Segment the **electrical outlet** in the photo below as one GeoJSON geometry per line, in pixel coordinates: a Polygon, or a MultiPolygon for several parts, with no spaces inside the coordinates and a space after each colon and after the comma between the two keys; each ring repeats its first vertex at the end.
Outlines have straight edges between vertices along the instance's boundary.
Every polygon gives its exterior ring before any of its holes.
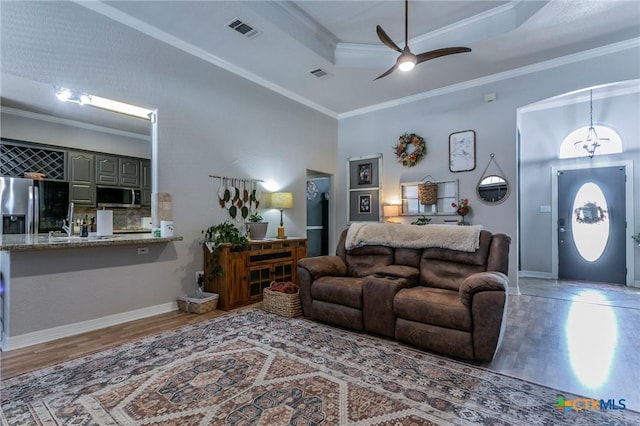
{"type": "Polygon", "coordinates": [[[203,285],[204,281],[204,272],[202,271],[197,271],[195,274],[196,283],[200,286],[203,285]]]}

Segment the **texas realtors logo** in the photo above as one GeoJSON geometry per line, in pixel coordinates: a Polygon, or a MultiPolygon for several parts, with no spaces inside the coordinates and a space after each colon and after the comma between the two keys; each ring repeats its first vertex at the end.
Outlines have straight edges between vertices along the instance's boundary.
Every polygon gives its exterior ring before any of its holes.
{"type": "Polygon", "coordinates": [[[565,413],[569,411],[586,411],[599,410],[603,411],[608,410],[623,410],[626,408],[625,399],[606,399],[578,398],[571,400],[566,399],[562,396],[559,396],[556,404],[554,408],[565,413]]]}

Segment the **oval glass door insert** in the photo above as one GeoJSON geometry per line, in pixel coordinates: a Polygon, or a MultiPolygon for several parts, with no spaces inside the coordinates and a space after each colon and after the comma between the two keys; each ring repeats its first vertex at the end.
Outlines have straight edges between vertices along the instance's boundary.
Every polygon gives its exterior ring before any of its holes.
{"type": "Polygon", "coordinates": [[[593,262],[599,259],[606,248],[610,233],[610,223],[608,215],[608,206],[603,192],[597,184],[590,182],[584,184],[577,192],[573,204],[572,231],[574,243],[579,253],[586,261],[593,262]]]}

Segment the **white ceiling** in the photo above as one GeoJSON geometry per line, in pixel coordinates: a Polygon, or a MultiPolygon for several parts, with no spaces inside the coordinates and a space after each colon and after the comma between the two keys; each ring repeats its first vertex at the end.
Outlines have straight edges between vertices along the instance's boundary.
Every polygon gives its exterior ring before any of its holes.
{"type": "MultiPolygon", "coordinates": [[[[372,80],[394,64],[397,53],[382,45],[376,36],[375,27],[378,23],[401,48],[404,44],[404,2],[395,0],[365,1],[129,1],[83,2],[65,9],[64,20],[86,19],[87,9],[158,39],[265,86],[334,117],[347,116],[363,109],[372,108],[458,84],[510,72],[530,65],[640,37],[640,0],[608,1],[567,0],[539,1],[410,1],[409,6],[409,46],[415,54],[442,47],[468,46],[473,52],[448,56],[422,63],[409,73],[396,72],[380,80],[372,80]],[[227,27],[228,23],[238,18],[262,32],[251,40],[227,27]],[[309,73],[319,67],[331,74],[330,78],[319,79],[309,73]]],[[[5,83],[2,94],[3,105],[26,107],[30,103],[20,86],[8,91],[5,83]]],[[[0,2],[3,24],[16,24],[16,6],[5,7],[6,2],[0,2]]],[[[45,41],[36,38],[37,29],[30,29],[33,46],[45,41]]],[[[59,36],[69,39],[70,28],[59,36]]],[[[3,44],[11,42],[3,31],[3,44]]]]}

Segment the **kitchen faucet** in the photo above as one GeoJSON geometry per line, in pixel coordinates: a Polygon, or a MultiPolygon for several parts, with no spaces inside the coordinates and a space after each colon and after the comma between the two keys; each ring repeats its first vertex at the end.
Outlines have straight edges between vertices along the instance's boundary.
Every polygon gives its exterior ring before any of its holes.
{"type": "Polygon", "coordinates": [[[63,223],[62,229],[67,233],[69,237],[73,236],[73,221],[74,203],[70,201],[68,208],[67,217],[65,223],[64,225],[63,223]]]}

